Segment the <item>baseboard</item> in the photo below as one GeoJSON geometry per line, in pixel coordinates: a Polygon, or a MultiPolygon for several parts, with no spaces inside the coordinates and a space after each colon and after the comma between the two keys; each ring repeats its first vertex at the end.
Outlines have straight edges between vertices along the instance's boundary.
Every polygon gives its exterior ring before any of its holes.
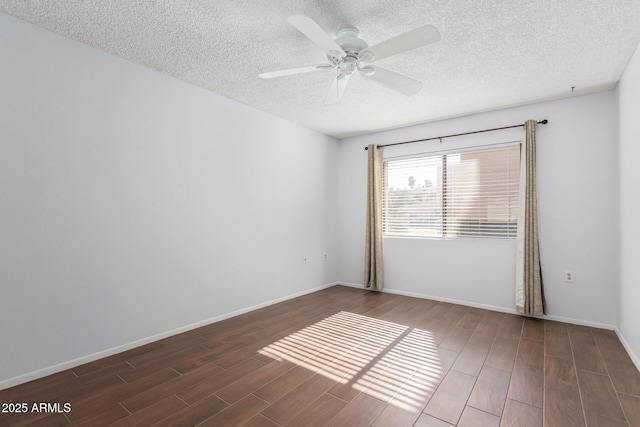
{"type": "Polygon", "coordinates": [[[68,361],[11,378],[0,381],[0,390],[2,390],[53,374],[87,363],[132,349],[152,342],[208,325],[239,315],[281,302],[328,288],[337,285],[337,282],[334,282],[268,301],[201,321],[168,331],[122,345],[68,361]]]}
{"type": "Polygon", "coordinates": [[[544,319],[549,320],[578,325],[591,327],[600,329],[611,330],[611,331],[615,330],[616,326],[614,325],[597,322],[590,321],[578,319],[569,318],[560,316],[552,315],[546,315],[543,317],[539,317],[544,319]]]}
{"type": "Polygon", "coordinates": [[[361,289],[365,289],[363,285],[364,284],[355,284],[347,282],[337,282],[336,284],[349,287],[361,289]]]}
{"type": "MultiPolygon", "coordinates": [[[[251,306],[168,331],[122,345],[31,372],[0,381],[0,390],[8,388],[50,375],[68,369],[125,351],[162,339],[217,322],[261,308],[338,285],[346,286],[359,289],[364,289],[363,285],[346,282],[334,282],[323,285],[251,306]]],[[[392,289],[383,289],[384,293],[394,294],[455,304],[513,314],[518,314],[515,309],[454,299],[392,289]]],[[[614,330],[636,366],[640,371],[640,360],[633,352],[621,333],[615,326],[601,323],[569,318],[560,316],[548,315],[544,319],[604,329],[614,330]]]]}
{"type": "Polygon", "coordinates": [[[640,370],[640,360],[633,351],[628,343],[622,334],[620,330],[616,327],[614,330],[616,334],[621,342],[627,353],[628,354],[638,370],[640,370]]]}
{"type": "Polygon", "coordinates": [[[513,309],[496,306],[468,301],[423,294],[392,289],[384,289],[383,292],[393,294],[424,299],[461,305],[493,311],[515,314],[517,314],[517,310],[513,309]]]}
{"type": "MultiPolygon", "coordinates": [[[[478,303],[470,301],[446,298],[430,295],[393,289],[385,288],[381,291],[386,293],[431,300],[467,306],[505,313],[522,315],[514,308],[511,308],[478,303]]],[[[603,329],[611,330],[615,330],[615,326],[613,325],[596,322],[577,319],[554,315],[547,315],[542,317],[530,316],[526,317],[534,317],[549,320],[603,329]]],[[[362,289],[364,285],[342,282],[338,282],[338,284],[362,289]]]]}

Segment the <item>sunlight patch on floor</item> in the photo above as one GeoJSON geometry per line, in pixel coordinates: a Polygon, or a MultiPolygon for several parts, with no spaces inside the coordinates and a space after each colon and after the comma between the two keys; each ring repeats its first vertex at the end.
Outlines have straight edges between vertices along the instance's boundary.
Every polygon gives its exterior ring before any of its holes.
{"type": "Polygon", "coordinates": [[[437,349],[431,332],[348,312],[340,312],[291,334],[259,350],[260,354],[279,360],[287,360],[344,384],[349,384],[357,390],[407,411],[419,411],[428,397],[433,393],[442,376],[442,371],[437,349]]]}

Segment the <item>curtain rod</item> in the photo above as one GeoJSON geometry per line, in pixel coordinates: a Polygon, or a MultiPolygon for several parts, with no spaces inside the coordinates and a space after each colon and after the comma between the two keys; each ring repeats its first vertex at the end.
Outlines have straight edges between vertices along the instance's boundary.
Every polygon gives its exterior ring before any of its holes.
{"type": "MultiPolygon", "coordinates": [[[[433,140],[441,140],[447,138],[467,135],[487,132],[507,129],[521,127],[525,125],[524,123],[522,124],[514,125],[510,126],[495,128],[482,130],[469,132],[442,136],[423,139],[415,140],[393,143],[382,145],[378,145],[378,148],[399,145],[407,144],[411,143],[428,141],[433,140]]],[[[536,123],[540,124],[547,124],[549,120],[545,119],[536,123]]],[[[363,148],[368,151],[368,146],[363,148]]]]}

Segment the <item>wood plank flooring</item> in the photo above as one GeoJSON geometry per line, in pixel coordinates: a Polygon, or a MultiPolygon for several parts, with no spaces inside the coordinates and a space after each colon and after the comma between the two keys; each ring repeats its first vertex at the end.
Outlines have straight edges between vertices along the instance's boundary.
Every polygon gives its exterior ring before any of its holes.
{"type": "Polygon", "coordinates": [[[296,298],[99,360],[0,392],[0,403],[27,403],[30,410],[34,403],[70,403],[71,412],[51,411],[16,414],[0,413],[0,426],[14,425],[229,426],[483,426],[640,426],[640,375],[614,332],[482,310],[458,305],[338,286],[296,298]]]}

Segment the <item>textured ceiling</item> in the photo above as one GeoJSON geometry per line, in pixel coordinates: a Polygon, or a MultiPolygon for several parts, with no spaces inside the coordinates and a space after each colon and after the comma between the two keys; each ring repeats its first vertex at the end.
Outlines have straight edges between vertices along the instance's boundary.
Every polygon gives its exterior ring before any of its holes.
{"type": "Polygon", "coordinates": [[[407,0],[273,0],[269,1],[217,0],[0,0],[1,11],[105,51],[327,134],[341,137],[503,107],[568,96],[582,94],[615,87],[640,39],[640,0],[407,0]],[[324,54],[285,20],[295,14],[308,15],[333,36],[337,30],[349,26],[360,29],[362,38],[372,45],[425,24],[431,24],[441,32],[442,41],[380,61],[376,64],[423,82],[422,90],[410,98],[356,75],[351,80],[339,105],[324,106],[324,99],[334,73],[330,70],[266,80],[257,78],[258,73],[326,62],[324,54]]]}

